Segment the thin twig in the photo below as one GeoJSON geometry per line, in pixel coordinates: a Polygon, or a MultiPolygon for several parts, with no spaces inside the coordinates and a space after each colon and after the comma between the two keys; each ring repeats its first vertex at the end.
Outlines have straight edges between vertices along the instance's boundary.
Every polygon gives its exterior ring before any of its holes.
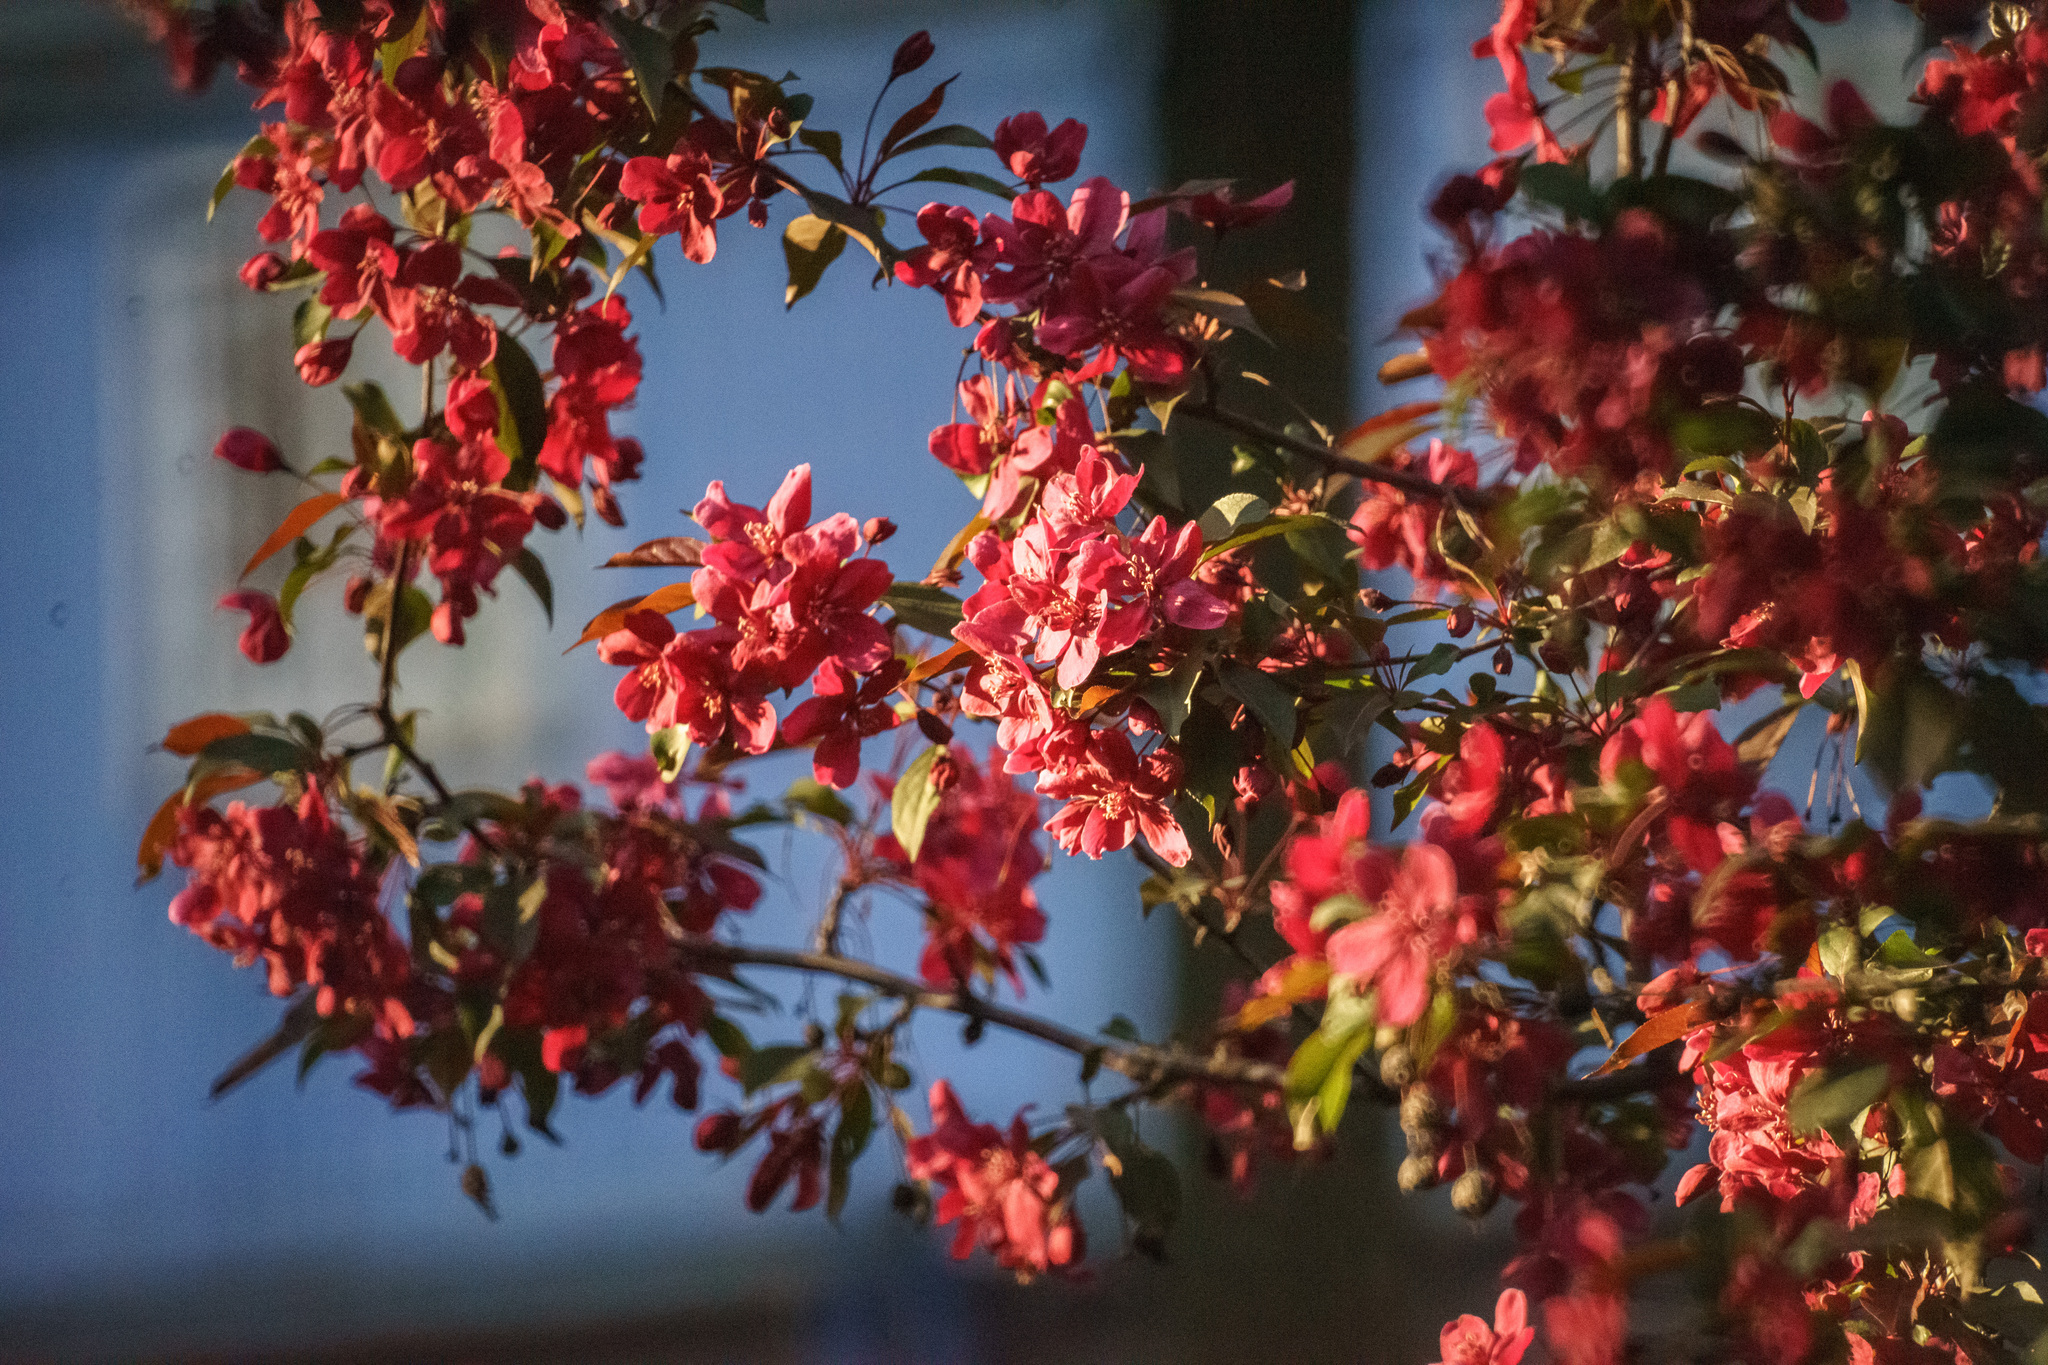
{"type": "Polygon", "coordinates": [[[1351,457],[1328,446],[1296,437],[1243,414],[1219,407],[1210,399],[1183,399],[1173,411],[1193,417],[1320,462],[1326,468],[1370,482],[1379,483],[1416,496],[1437,498],[1470,506],[1481,501],[1474,490],[1440,483],[1408,470],[1398,469],[1351,457]]]}
{"type": "Polygon", "coordinates": [[[1053,1022],[973,995],[967,990],[940,990],[857,959],[834,954],[732,944],[697,935],[678,935],[684,954],[701,962],[731,967],[764,966],[839,977],[857,982],[917,1006],[958,1014],[1035,1038],[1083,1057],[1098,1056],[1102,1065],[1147,1086],[1186,1080],[1276,1090],[1283,1088],[1286,1073],[1278,1066],[1236,1058],[1200,1055],[1178,1047],[1102,1041],[1053,1022]]]}

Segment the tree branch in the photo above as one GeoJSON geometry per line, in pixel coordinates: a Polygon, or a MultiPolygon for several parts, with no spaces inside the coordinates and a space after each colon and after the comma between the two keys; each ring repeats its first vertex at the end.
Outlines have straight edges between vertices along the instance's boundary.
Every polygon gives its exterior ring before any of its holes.
{"type": "Polygon", "coordinates": [[[1174,410],[1176,414],[1187,415],[1320,462],[1327,469],[1352,475],[1360,480],[1378,483],[1415,496],[1437,498],[1470,506],[1479,501],[1475,490],[1439,483],[1411,471],[1393,468],[1348,456],[1328,446],[1299,438],[1247,416],[1218,406],[1210,399],[1183,399],[1174,410]]]}
{"type": "Polygon", "coordinates": [[[835,954],[731,944],[698,935],[678,936],[684,953],[698,961],[727,967],[762,966],[833,976],[865,985],[915,1006],[949,1012],[1024,1034],[1081,1056],[1098,1055],[1102,1065],[1149,1087],[1185,1080],[1276,1090],[1284,1085],[1285,1071],[1269,1064],[1228,1057],[1199,1055],[1181,1048],[1099,1040],[1050,1021],[982,998],[964,989],[941,990],[859,960],[835,954]]]}

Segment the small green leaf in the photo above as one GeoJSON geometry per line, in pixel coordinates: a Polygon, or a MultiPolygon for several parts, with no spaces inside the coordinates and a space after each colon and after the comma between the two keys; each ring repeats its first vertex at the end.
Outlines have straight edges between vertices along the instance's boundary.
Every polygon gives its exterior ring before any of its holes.
{"type": "Polygon", "coordinates": [[[1270,505],[1263,499],[1251,493],[1237,492],[1224,495],[1202,514],[1198,522],[1204,541],[1211,544],[1225,540],[1239,529],[1263,520],[1271,514],[1270,505]]]}
{"type": "Polygon", "coordinates": [[[907,179],[912,183],[943,183],[976,190],[1006,200],[1014,199],[1016,192],[1015,187],[983,174],[946,167],[936,167],[920,171],[907,179]]]}
{"type": "Polygon", "coordinates": [[[1834,925],[1819,935],[1818,950],[1823,969],[1830,975],[1838,979],[1845,978],[1862,964],[1862,936],[1853,928],[1843,925],[1834,925]]]}
{"type": "Polygon", "coordinates": [[[665,97],[676,76],[674,41],[666,35],[615,12],[602,15],[603,22],[627,60],[640,95],[650,113],[659,122],[665,97]]]}
{"type": "Polygon", "coordinates": [[[826,270],[843,252],[848,236],[843,229],[810,213],[794,218],[786,227],[782,243],[788,275],[785,297],[786,310],[815,289],[826,270]]]}
{"type": "Polygon", "coordinates": [[[1232,662],[1223,664],[1221,679],[1226,690],[1245,704],[1283,752],[1293,749],[1298,698],[1270,674],[1232,662]]]}
{"type": "Polygon", "coordinates": [[[850,825],[855,820],[855,812],[835,790],[811,777],[806,776],[793,781],[785,794],[786,804],[842,826],[850,825]]]}
{"type": "Polygon", "coordinates": [[[542,605],[550,628],[553,620],[553,594],[551,582],[544,563],[531,547],[522,547],[520,554],[511,562],[511,566],[532,590],[542,605]]]}
{"type": "Polygon", "coordinates": [[[547,407],[542,382],[534,361],[519,340],[501,332],[494,360],[484,371],[490,381],[500,409],[498,436],[500,446],[514,465],[505,482],[507,486],[521,492],[532,487],[539,453],[545,441],[547,428],[547,407]]]}
{"type": "Polygon", "coordinates": [[[650,754],[656,761],[660,780],[666,782],[673,781],[680,773],[692,744],[688,729],[681,725],[672,725],[655,731],[650,737],[650,754]]]}
{"type": "Polygon", "coordinates": [[[1861,1064],[1849,1062],[1811,1073],[1796,1087],[1786,1105],[1787,1124],[1797,1133],[1806,1134],[1825,1129],[1838,1129],[1884,1096],[1890,1085],[1890,1067],[1884,1062],[1861,1064]]]}
{"type": "Polygon", "coordinates": [[[953,630],[963,619],[963,608],[959,600],[940,588],[920,583],[897,582],[879,601],[889,607],[898,620],[914,629],[943,638],[949,638],[953,630]]]}
{"type": "Polygon", "coordinates": [[[359,417],[368,428],[382,435],[398,439],[404,437],[405,427],[380,385],[371,380],[343,386],[343,392],[359,417]]]}
{"type": "Polygon", "coordinates": [[[928,823],[942,796],[931,777],[934,764],[946,750],[934,744],[912,760],[895,786],[891,804],[892,830],[906,857],[914,863],[921,848],[928,823]]]}
{"type": "Polygon", "coordinates": [[[865,1149],[875,1126],[872,1095],[864,1081],[848,1093],[842,1103],[840,1119],[831,1142],[826,1214],[835,1223],[844,1207],[850,1188],[850,1177],[853,1164],[865,1149]]]}

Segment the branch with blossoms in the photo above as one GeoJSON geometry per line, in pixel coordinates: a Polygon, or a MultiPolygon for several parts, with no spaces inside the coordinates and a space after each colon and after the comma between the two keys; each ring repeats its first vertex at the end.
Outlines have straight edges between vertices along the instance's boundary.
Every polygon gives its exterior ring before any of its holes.
{"type": "MultiPolygon", "coordinates": [[[[133,0],[189,84],[231,58],[266,110],[282,106],[220,180],[267,199],[249,287],[306,294],[293,317],[294,363],[309,384],[340,381],[373,321],[424,378],[414,424],[373,383],[351,383],[351,457],[299,469],[259,432],[228,432],[221,458],[316,487],[257,550],[231,605],[257,664],[287,651],[301,594],[332,574],[377,666],[376,699],[328,717],[203,714],[166,735],[190,768],[143,838],[142,871],[187,870],[171,918],[269,977],[286,1019],[221,1085],[288,1051],[356,1054],[365,1088],[473,1128],[490,1109],[550,1136],[561,1089],[723,1100],[696,1125],[703,1151],[757,1154],[746,1202],[839,1213],[877,1127],[901,1140],[900,1206],[1021,1276],[1079,1273],[1087,1250],[1074,1193],[1099,1170],[1120,1198],[1128,1248],[1160,1251],[1181,1199],[1176,1163],[1138,1135],[1145,1110],[1177,1111],[1233,1183],[1329,1151],[1362,1093],[1393,1103],[1407,1148],[1396,1182],[1478,1219],[1511,1200],[1517,1246],[1493,1315],[1446,1326],[1443,1361],[1516,1365],[1540,1335],[1556,1359],[1724,1358],[1778,1365],[2020,1359],[2047,1335],[2019,1172],[2048,1153],[2048,721],[2035,701],[2048,660],[2043,163],[2048,147],[2048,17],[2029,4],[1926,1],[1913,120],[1886,125],[1846,83],[1801,114],[1782,66],[1846,0],[1509,0],[1475,49],[1505,80],[1484,110],[1497,160],[1447,180],[1428,208],[1449,249],[1382,383],[1430,388],[1351,425],[1313,421],[1263,379],[1260,284],[1215,276],[1213,242],[1286,212],[1292,190],[1203,181],[1144,196],[1082,171],[1088,130],[1022,111],[987,134],[938,121],[953,77],[911,102],[897,90],[935,55],[922,33],[898,48],[854,147],[790,83],[700,61],[735,3],[133,0]],[[584,627],[648,750],[593,759],[586,782],[471,791],[445,781],[400,694],[402,653],[428,637],[452,649],[509,570],[552,608],[533,531],[608,520],[650,453],[610,428],[646,376],[620,287],[671,259],[710,266],[734,216],[764,228],[781,208],[791,307],[856,243],[894,285],[934,292],[968,359],[929,452],[962,483],[962,526],[928,574],[899,578],[878,552],[896,529],[880,508],[813,516],[809,465],[769,489],[710,484],[693,521],[611,561],[689,573],[618,602],[584,627]],[[1168,1040],[1076,1030],[1035,1010],[1045,835],[1066,855],[1138,859],[1143,913],[1165,905],[1237,972],[1215,1017],[1168,1040]],[[936,1079],[919,1129],[901,1039],[920,1010],[1039,1039],[1076,1057],[1078,1091],[1054,1120],[981,1123],[936,1079]],[[743,930],[765,862],[748,833],[776,824],[827,842],[838,872],[807,947],[753,942],[743,930]],[[843,983],[836,1010],[766,1043],[739,1026],[766,972],[843,983]],[[915,970],[847,953],[848,922],[900,912],[926,931],[915,970]],[[794,751],[812,770],[776,796],[744,798],[751,761],[794,751]],[[1636,1287],[1682,1269],[1699,1293],[1688,1313],[1634,1311],[1636,1287]],[[1951,773],[1978,781],[1989,813],[1928,813],[1922,792],[1951,773]],[[1235,439],[1229,471],[1194,468],[1190,422],[1235,439]],[[920,184],[988,198],[903,213],[883,199],[920,184]],[[1680,1234],[1653,1233],[1653,1200],[1693,1206],[1680,1234]],[[471,244],[484,219],[520,244],[488,256],[471,244]],[[1089,1086],[1105,1068],[1132,1083],[1104,1101],[1089,1086]],[[1709,170],[1671,172],[1681,139],[1709,170]]],[[[474,1137],[464,1190],[491,1207],[474,1137]]]]}

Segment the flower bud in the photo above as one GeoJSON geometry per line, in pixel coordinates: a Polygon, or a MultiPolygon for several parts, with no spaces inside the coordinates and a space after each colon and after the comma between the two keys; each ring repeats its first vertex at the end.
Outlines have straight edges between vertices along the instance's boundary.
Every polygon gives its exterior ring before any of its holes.
{"type": "Polygon", "coordinates": [[[247,427],[236,427],[226,432],[216,444],[213,454],[218,458],[248,472],[265,473],[282,470],[286,467],[277,446],[266,435],[247,427]]]}
{"type": "Polygon", "coordinates": [[[878,545],[893,537],[898,528],[893,521],[885,517],[875,517],[867,520],[862,527],[862,536],[869,545],[878,545]]]}
{"type": "Polygon", "coordinates": [[[309,342],[295,353],[294,362],[303,381],[310,386],[318,387],[334,382],[345,370],[352,356],[353,337],[345,337],[337,339],[309,342]]]}
{"type": "Polygon", "coordinates": [[[733,1151],[741,1142],[741,1122],[738,1115],[729,1111],[719,1111],[707,1115],[695,1126],[694,1141],[699,1151],[723,1153],[733,1151]]]}
{"type": "Polygon", "coordinates": [[[343,594],[343,606],[350,615],[360,615],[364,609],[373,584],[371,579],[365,576],[358,575],[350,578],[345,586],[343,594]]]}
{"type": "Polygon", "coordinates": [[[1438,1183],[1437,1166],[1435,1160],[1412,1155],[1402,1160],[1397,1173],[1397,1185],[1405,1195],[1432,1188],[1438,1183]]]}
{"type": "Polygon", "coordinates": [[[1461,603],[1449,613],[1446,623],[1447,632],[1454,638],[1462,638],[1471,632],[1474,622],[1474,614],[1469,604],[1461,603]]]}
{"type": "Polygon", "coordinates": [[[1494,654],[1491,667],[1496,675],[1505,676],[1512,671],[1514,662],[1512,653],[1507,645],[1503,644],[1494,654]]]}
{"type": "Polygon", "coordinates": [[[567,513],[559,503],[551,497],[543,497],[534,508],[535,521],[544,528],[551,531],[559,530],[568,522],[567,513]]]}
{"type": "Polygon", "coordinates": [[[1383,612],[1393,605],[1393,599],[1387,594],[1379,589],[1368,587],[1362,591],[1362,598],[1364,603],[1370,610],[1383,612]]]}
{"type": "Polygon", "coordinates": [[[1400,1125],[1405,1132],[1425,1132],[1433,1130],[1440,1125],[1442,1118],[1441,1108],[1432,1092],[1425,1086],[1411,1086],[1404,1094],[1400,1105],[1399,1118],[1400,1125]]]}
{"type": "Polygon", "coordinates": [[[222,596],[217,608],[249,612],[250,620],[239,636],[238,645],[242,653],[253,663],[266,664],[281,658],[289,648],[290,638],[276,599],[265,592],[246,590],[222,596]]]}
{"type": "Polygon", "coordinates": [[[1452,1186],[1451,1199],[1453,1207],[1459,1214],[1472,1219],[1483,1218],[1497,1203],[1499,1191],[1497,1181],[1487,1172],[1471,1168],[1459,1176],[1452,1186]]]}
{"type": "Polygon", "coordinates": [[[893,56],[890,75],[892,81],[914,72],[927,63],[934,54],[935,46],[927,31],[920,30],[904,40],[893,56]]]}
{"type": "Polygon", "coordinates": [[[252,256],[238,271],[239,280],[252,291],[260,291],[266,289],[287,272],[287,263],[277,253],[265,251],[252,256]]]}
{"type": "Polygon", "coordinates": [[[1413,1055],[1405,1045],[1396,1044],[1387,1048],[1380,1054],[1379,1070],[1381,1081],[1392,1089],[1404,1090],[1414,1081],[1415,1065],[1413,1055]]]}
{"type": "Polygon", "coordinates": [[[916,722],[920,731],[928,741],[936,745],[949,745],[953,737],[952,727],[928,709],[921,707],[916,711],[916,722]]]}
{"type": "Polygon", "coordinates": [[[1405,770],[1398,765],[1390,762],[1375,771],[1370,780],[1371,785],[1376,788],[1385,788],[1398,784],[1405,775],[1405,770]]]}

